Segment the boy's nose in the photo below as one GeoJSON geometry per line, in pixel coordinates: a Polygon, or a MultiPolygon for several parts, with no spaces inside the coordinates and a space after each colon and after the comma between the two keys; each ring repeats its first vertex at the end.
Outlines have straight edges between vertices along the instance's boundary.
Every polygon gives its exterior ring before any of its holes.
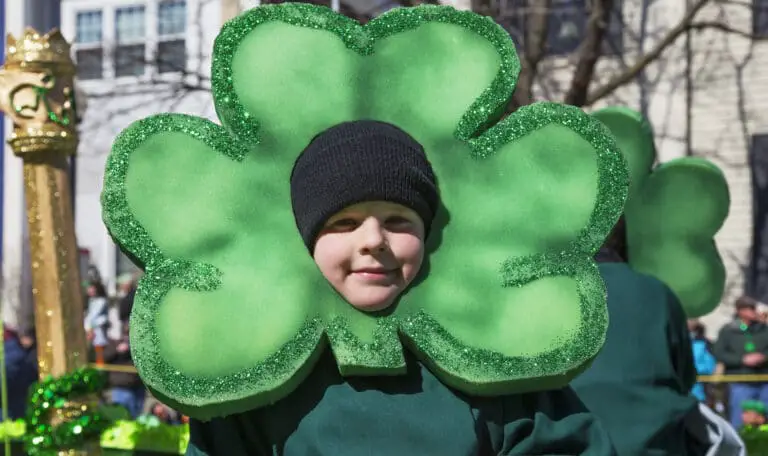
{"type": "Polygon", "coordinates": [[[381,252],[386,248],[387,242],[383,227],[377,219],[371,217],[364,222],[360,227],[361,241],[361,250],[372,253],[375,252],[381,252]]]}

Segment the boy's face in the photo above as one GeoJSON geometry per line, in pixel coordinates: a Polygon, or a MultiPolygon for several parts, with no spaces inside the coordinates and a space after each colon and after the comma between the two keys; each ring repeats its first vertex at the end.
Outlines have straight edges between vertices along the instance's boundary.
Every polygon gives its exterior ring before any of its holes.
{"type": "Polygon", "coordinates": [[[414,211],[404,206],[388,202],[364,202],[347,207],[327,220],[316,241],[313,257],[324,276],[343,297],[355,308],[365,311],[377,311],[388,307],[413,280],[421,267],[424,255],[424,223],[414,211]]]}
{"type": "Polygon", "coordinates": [[[758,426],[765,424],[765,417],[761,413],[751,410],[746,410],[742,412],[742,420],[745,425],[758,426]]]}

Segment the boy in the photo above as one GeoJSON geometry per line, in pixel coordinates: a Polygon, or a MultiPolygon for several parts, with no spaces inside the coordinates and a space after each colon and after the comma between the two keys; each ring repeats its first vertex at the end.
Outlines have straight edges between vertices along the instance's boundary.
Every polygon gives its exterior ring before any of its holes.
{"type": "MultiPolygon", "coordinates": [[[[494,398],[470,397],[448,388],[411,355],[406,354],[407,374],[393,377],[341,377],[328,350],[310,375],[292,394],[270,406],[208,422],[190,421],[191,440],[186,455],[231,456],[269,454],[306,455],[489,455],[494,454],[531,455],[542,454],[603,455],[614,454],[609,438],[569,388],[494,398]]],[[[358,121],[336,125],[317,136],[296,160],[290,182],[293,210],[298,230],[323,275],[351,305],[364,312],[384,312],[416,278],[424,260],[424,242],[440,202],[434,174],[421,145],[394,125],[371,121],[358,121]]]]}

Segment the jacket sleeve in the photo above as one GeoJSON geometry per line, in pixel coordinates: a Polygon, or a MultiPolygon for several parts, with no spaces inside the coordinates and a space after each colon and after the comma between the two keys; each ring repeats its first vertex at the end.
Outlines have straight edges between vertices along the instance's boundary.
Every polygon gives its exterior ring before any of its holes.
{"type": "Polygon", "coordinates": [[[682,393],[687,394],[696,382],[697,372],[693,357],[693,349],[690,337],[685,314],[680,302],[671,290],[667,288],[667,300],[669,312],[667,331],[670,344],[671,359],[676,373],[682,384],[682,393]]]}
{"type": "Polygon", "coordinates": [[[264,440],[258,428],[258,424],[252,421],[247,413],[232,415],[222,418],[216,418],[205,422],[190,418],[189,428],[190,440],[185,455],[190,456],[265,456],[274,454],[271,448],[264,440]]]}
{"type": "Polygon", "coordinates": [[[501,455],[544,455],[557,454],[603,456],[612,456],[616,454],[612,443],[607,433],[593,414],[589,413],[570,387],[561,389],[506,397],[503,404],[503,436],[502,445],[496,454],[501,455]]]}
{"type": "Polygon", "coordinates": [[[730,335],[727,326],[721,329],[719,333],[718,338],[714,346],[713,350],[715,358],[729,368],[737,368],[742,366],[742,351],[734,349],[729,338],[730,335]]]}

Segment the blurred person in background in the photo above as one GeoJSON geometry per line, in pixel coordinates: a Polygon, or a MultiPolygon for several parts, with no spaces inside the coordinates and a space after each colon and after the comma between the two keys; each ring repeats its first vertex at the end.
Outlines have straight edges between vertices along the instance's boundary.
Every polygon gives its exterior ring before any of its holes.
{"type": "Polygon", "coordinates": [[[21,302],[16,309],[3,302],[3,324],[5,368],[7,382],[8,400],[8,416],[1,419],[21,419],[25,417],[28,394],[31,386],[38,381],[38,369],[36,343],[35,339],[34,310],[30,291],[30,295],[26,302],[21,302]]]}
{"type": "MultiPolygon", "coordinates": [[[[736,312],[734,320],[722,327],[713,349],[713,353],[716,359],[724,365],[724,371],[725,375],[748,374],[768,374],[768,325],[760,320],[756,301],[748,296],[742,296],[735,303],[736,312]]],[[[768,403],[768,383],[761,382],[730,383],[729,394],[729,418],[734,428],[739,429],[742,425],[742,415],[741,404],[749,400],[759,400],[764,403],[768,403]]]]}
{"type": "Polygon", "coordinates": [[[104,350],[108,343],[107,331],[109,327],[109,304],[105,287],[102,283],[97,281],[88,283],[86,288],[87,302],[86,312],[84,322],[87,338],[94,350],[97,364],[104,364],[104,350]]]}
{"type": "Polygon", "coordinates": [[[742,410],[741,416],[744,427],[758,427],[764,425],[766,421],[766,407],[764,403],[758,400],[749,400],[744,402],[740,405],[742,410]]]}
{"type": "MultiPolygon", "coordinates": [[[[711,342],[706,338],[704,325],[696,319],[692,319],[688,321],[688,326],[692,347],[694,364],[698,375],[711,375],[715,373],[717,362],[711,351],[711,342]]],[[[691,392],[699,401],[706,402],[707,398],[706,390],[704,384],[698,382],[694,384],[691,392]]]]}

